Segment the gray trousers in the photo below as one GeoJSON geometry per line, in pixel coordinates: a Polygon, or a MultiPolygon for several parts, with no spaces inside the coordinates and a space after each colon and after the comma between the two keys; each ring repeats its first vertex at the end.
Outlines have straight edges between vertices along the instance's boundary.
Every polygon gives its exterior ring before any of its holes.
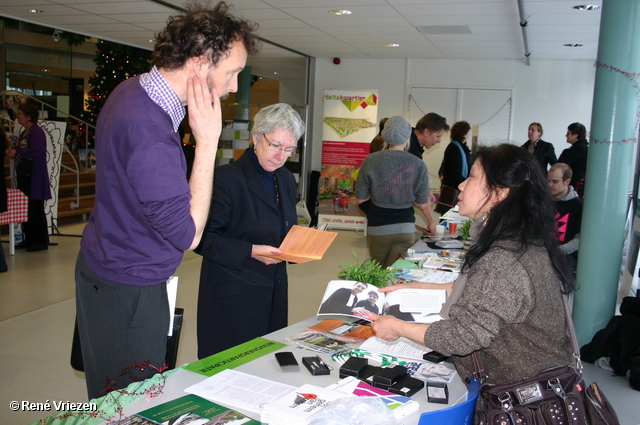
{"type": "Polygon", "coordinates": [[[158,372],[150,368],[126,370],[132,365],[147,361],[154,366],[160,368],[165,364],[169,318],[169,309],[165,283],[149,286],[132,286],[115,283],[96,276],[86,265],[81,252],[77,260],[75,273],[76,283],[76,301],[78,328],[81,344],[89,400],[106,394],[107,389],[123,389],[132,382],[146,379],[158,372]]]}

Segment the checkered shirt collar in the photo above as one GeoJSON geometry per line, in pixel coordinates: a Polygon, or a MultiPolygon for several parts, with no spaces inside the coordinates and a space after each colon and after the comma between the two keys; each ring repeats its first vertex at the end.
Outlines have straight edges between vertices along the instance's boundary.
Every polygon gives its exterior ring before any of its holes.
{"type": "Polygon", "coordinates": [[[177,95],[159,72],[155,65],[151,71],[140,75],[140,83],[142,87],[153,101],[165,111],[171,118],[173,126],[173,130],[177,132],[179,126],[186,114],[185,109],[177,95]]]}

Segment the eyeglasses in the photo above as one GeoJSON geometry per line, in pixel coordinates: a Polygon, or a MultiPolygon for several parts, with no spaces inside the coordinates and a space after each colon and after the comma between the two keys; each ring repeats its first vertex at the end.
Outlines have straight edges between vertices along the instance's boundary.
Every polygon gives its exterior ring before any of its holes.
{"type": "Polygon", "coordinates": [[[287,156],[291,156],[297,154],[298,150],[296,147],[287,148],[283,148],[281,145],[272,143],[272,142],[268,140],[265,133],[263,133],[263,137],[266,142],[269,149],[274,152],[284,152],[287,156]]]}

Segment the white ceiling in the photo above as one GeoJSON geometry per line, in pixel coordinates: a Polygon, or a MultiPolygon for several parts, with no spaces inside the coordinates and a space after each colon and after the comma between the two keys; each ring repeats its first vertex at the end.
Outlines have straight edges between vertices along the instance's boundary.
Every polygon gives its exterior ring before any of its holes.
{"type": "MultiPolygon", "coordinates": [[[[235,14],[259,23],[258,35],[265,40],[312,57],[366,58],[485,59],[526,59],[517,0],[229,0],[235,14]],[[333,9],[347,9],[353,12],[347,16],[336,16],[327,12],[333,9]],[[399,47],[383,47],[382,43],[398,43],[399,47]],[[419,31],[417,27],[428,27],[427,34],[419,31]]],[[[0,15],[147,49],[152,49],[154,34],[164,27],[167,17],[179,12],[163,3],[181,8],[187,3],[182,0],[27,0],[1,0],[0,15]],[[41,9],[42,13],[32,14],[28,9],[41,9]]],[[[577,11],[572,6],[585,4],[602,5],[602,0],[523,0],[530,59],[596,59],[601,9],[594,11],[577,11]],[[584,46],[575,48],[565,47],[566,43],[578,43],[584,46]]],[[[264,42],[262,53],[250,61],[253,73],[274,78],[305,78],[304,60],[298,55],[264,42]]]]}

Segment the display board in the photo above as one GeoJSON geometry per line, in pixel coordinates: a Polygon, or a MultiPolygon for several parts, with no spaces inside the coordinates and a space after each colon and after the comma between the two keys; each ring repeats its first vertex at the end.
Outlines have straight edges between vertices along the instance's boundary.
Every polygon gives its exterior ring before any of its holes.
{"type": "Polygon", "coordinates": [[[347,90],[331,89],[325,91],[323,100],[324,108],[322,147],[322,166],[320,180],[318,226],[326,225],[330,228],[365,230],[366,220],[363,213],[359,210],[355,195],[355,183],[354,172],[359,168],[369,151],[369,144],[378,132],[377,112],[378,108],[378,90],[347,90]]]}

